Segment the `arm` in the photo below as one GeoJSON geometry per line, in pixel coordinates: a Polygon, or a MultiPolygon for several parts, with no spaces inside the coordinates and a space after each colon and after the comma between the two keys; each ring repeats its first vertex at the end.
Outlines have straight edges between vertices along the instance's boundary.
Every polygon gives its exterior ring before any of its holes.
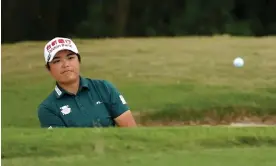
{"type": "Polygon", "coordinates": [[[38,109],[38,120],[39,118],[40,126],[43,128],[48,128],[61,127],[65,127],[65,125],[61,119],[49,109],[45,106],[44,105],[40,105],[38,109]]]}
{"type": "Polygon", "coordinates": [[[136,122],[127,104],[127,103],[121,93],[117,90],[115,86],[110,83],[106,81],[107,82],[105,82],[109,90],[110,94],[111,111],[113,115],[115,121],[118,127],[137,127],[136,122]]]}
{"type": "Polygon", "coordinates": [[[136,122],[130,110],[127,110],[116,118],[114,119],[117,125],[121,127],[134,127],[138,126],[136,124],[136,122]]]}

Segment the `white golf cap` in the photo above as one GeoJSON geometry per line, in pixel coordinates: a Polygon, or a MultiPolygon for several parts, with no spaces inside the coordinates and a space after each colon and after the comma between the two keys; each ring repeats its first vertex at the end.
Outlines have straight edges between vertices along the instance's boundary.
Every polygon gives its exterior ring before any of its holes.
{"type": "Polygon", "coordinates": [[[56,37],[47,43],[44,48],[44,54],[45,62],[51,62],[55,56],[57,52],[61,51],[62,50],[69,50],[77,54],[79,54],[79,52],[75,44],[71,39],[67,38],[60,37],[56,37]]]}

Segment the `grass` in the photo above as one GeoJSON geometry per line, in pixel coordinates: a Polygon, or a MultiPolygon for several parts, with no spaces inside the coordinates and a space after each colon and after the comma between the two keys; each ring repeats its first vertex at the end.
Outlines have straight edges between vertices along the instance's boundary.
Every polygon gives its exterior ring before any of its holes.
{"type": "MultiPolygon", "coordinates": [[[[172,125],[172,123],[185,124],[205,123],[210,124],[225,124],[235,121],[245,121],[250,120],[269,123],[275,123],[276,77],[274,70],[276,66],[276,37],[254,38],[237,38],[225,36],[210,37],[160,38],[82,40],[76,39],[82,58],[82,75],[91,78],[107,79],[114,83],[124,95],[141,125],[158,125],[162,123],[172,125]],[[243,57],[246,65],[242,68],[234,68],[232,64],[233,59],[238,56],[243,57]]],[[[67,166],[99,164],[103,166],[108,165],[167,165],[215,166],[220,165],[230,166],[259,165],[268,166],[276,165],[275,154],[276,141],[275,128],[271,127],[260,128],[192,127],[142,127],[135,129],[63,129],[43,130],[39,128],[36,110],[39,103],[53,90],[54,82],[44,67],[43,50],[44,42],[23,42],[15,44],[8,44],[2,45],[2,148],[2,165],[7,166],[27,165],[54,166],[66,165],[67,166]]]]}
{"type": "Polygon", "coordinates": [[[174,165],[180,165],[188,162],[192,165],[202,165],[208,162],[208,165],[218,164],[235,165],[249,164],[255,165],[265,161],[264,165],[271,165],[276,164],[276,161],[272,154],[275,154],[276,141],[275,128],[234,128],[216,127],[212,128],[206,127],[189,127],[185,128],[167,127],[162,128],[153,128],[123,129],[71,129],[65,130],[55,129],[43,131],[39,129],[26,129],[22,128],[12,129],[3,129],[1,133],[5,136],[2,139],[2,161],[3,165],[33,165],[37,164],[42,165],[70,165],[81,164],[88,165],[92,163],[98,163],[102,165],[107,165],[111,163],[117,163],[114,165],[119,165],[160,164],[164,165],[170,163],[174,165]]]}
{"type": "MultiPolygon", "coordinates": [[[[276,60],[275,37],[257,38],[238,38],[223,36],[216,37],[194,37],[176,38],[120,39],[82,40],[76,39],[83,60],[81,70],[83,76],[109,80],[115,84],[124,95],[128,102],[132,111],[150,118],[154,116],[156,120],[163,121],[165,117],[176,117],[182,114],[178,120],[184,121],[195,120],[202,121],[202,116],[218,121],[217,114],[225,120],[237,117],[240,111],[245,116],[263,115],[262,122],[267,117],[276,115],[275,107],[276,77],[274,70],[276,66],[276,60]],[[235,68],[232,64],[233,59],[238,56],[243,57],[246,65],[242,68],[235,68]]],[[[6,127],[38,127],[36,114],[37,105],[53,90],[54,82],[44,67],[42,51],[45,42],[23,42],[16,44],[2,46],[2,125],[6,127]]],[[[140,121],[148,121],[147,117],[140,121]]]]}
{"type": "Polygon", "coordinates": [[[209,150],[195,151],[197,152],[180,151],[169,153],[151,153],[129,154],[125,154],[124,156],[116,155],[83,155],[68,156],[47,158],[40,157],[36,158],[19,158],[11,160],[3,160],[3,166],[11,166],[22,165],[35,166],[38,164],[41,166],[59,166],[64,165],[68,166],[85,165],[96,165],[109,166],[112,162],[112,165],[129,166],[152,165],[165,166],[169,165],[180,166],[184,165],[195,166],[218,166],[222,165],[227,166],[242,166],[246,165],[257,166],[261,165],[264,166],[275,166],[275,157],[274,159],[275,150],[268,148],[245,148],[243,149],[237,149],[215,150],[209,150]]]}

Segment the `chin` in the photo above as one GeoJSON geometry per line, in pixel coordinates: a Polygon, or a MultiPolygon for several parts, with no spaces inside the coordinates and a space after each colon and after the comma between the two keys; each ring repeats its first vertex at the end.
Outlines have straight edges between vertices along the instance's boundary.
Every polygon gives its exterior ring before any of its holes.
{"type": "Polygon", "coordinates": [[[60,80],[59,82],[66,84],[73,83],[79,79],[79,77],[78,76],[74,76],[70,75],[72,76],[67,76],[67,77],[60,80]]]}

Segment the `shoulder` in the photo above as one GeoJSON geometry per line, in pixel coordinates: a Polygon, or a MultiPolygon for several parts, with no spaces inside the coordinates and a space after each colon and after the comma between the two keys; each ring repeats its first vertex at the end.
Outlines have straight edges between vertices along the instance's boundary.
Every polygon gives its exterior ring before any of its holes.
{"type": "Polygon", "coordinates": [[[111,90],[116,89],[115,85],[111,82],[107,80],[101,79],[96,79],[86,78],[85,78],[87,82],[88,80],[89,86],[92,86],[94,88],[106,91],[110,91],[111,90]]]}
{"type": "Polygon", "coordinates": [[[100,85],[111,84],[111,82],[107,80],[101,79],[97,79],[87,78],[83,78],[91,84],[92,83],[93,84],[100,85]]]}
{"type": "Polygon", "coordinates": [[[54,104],[56,100],[55,91],[53,91],[40,102],[42,103],[39,103],[38,108],[38,112],[44,111],[47,110],[51,110],[53,106],[53,102],[54,104]]]}

